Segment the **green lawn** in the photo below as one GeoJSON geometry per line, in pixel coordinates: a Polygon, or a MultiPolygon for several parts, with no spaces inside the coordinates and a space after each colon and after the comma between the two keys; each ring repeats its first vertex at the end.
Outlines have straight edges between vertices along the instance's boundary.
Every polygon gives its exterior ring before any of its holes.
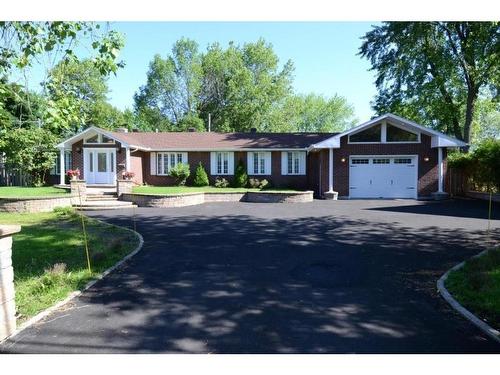
{"type": "Polygon", "coordinates": [[[79,289],[105,269],[113,265],[137,246],[138,240],[132,232],[97,221],[89,218],[85,218],[88,230],[90,251],[92,258],[92,273],[88,273],[81,226],[81,218],[70,209],[63,209],[50,213],[24,214],[0,213],[0,224],[21,224],[22,231],[14,236],[12,257],[15,277],[16,303],[19,320],[23,321],[63,299],[71,292],[79,289]]]}
{"type": "Polygon", "coordinates": [[[500,248],[497,248],[478,258],[474,258],[467,261],[464,267],[451,273],[446,282],[446,287],[450,292],[460,303],[480,317],[485,319],[492,327],[500,328],[500,248]]]}
{"type": "Polygon", "coordinates": [[[297,192],[297,190],[272,188],[262,190],[258,189],[246,188],[218,188],[211,186],[200,187],[182,186],[137,186],[133,188],[133,193],[146,194],[155,194],[159,195],[172,194],[179,194],[188,193],[203,192],[226,193],[239,193],[264,191],[267,192],[273,192],[277,193],[282,192],[297,192]]]}
{"type": "Polygon", "coordinates": [[[9,198],[28,197],[32,197],[55,196],[69,194],[67,190],[59,188],[51,187],[0,187],[0,198],[5,197],[9,198]]]}

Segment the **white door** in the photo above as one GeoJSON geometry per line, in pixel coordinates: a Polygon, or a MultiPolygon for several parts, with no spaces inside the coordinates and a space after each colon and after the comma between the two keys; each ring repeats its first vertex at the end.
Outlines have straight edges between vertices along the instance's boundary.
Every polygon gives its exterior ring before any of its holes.
{"type": "Polygon", "coordinates": [[[352,198],[417,198],[417,156],[387,156],[353,156],[350,158],[349,175],[349,196],[352,198]]]}
{"type": "Polygon", "coordinates": [[[114,184],[116,175],[116,149],[92,148],[86,148],[84,154],[84,172],[85,178],[88,184],[114,184]]]}

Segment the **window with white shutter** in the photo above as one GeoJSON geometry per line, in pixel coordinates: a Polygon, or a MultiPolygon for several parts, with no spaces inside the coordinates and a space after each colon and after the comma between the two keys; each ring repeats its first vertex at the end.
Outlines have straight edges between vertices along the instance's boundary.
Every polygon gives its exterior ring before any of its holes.
{"type": "Polygon", "coordinates": [[[306,152],[302,151],[286,151],[282,153],[282,175],[306,175],[306,152]]]}

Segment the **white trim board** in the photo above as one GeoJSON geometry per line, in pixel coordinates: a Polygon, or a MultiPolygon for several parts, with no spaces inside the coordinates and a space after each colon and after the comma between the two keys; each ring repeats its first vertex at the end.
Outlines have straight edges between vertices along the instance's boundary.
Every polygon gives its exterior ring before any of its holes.
{"type": "MultiPolygon", "coordinates": [[[[329,138],[321,142],[311,145],[309,149],[334,148],[340,148],[340,139],[344,136],[355,133],[376,124],[387,120],[391,121],[391,125],[394,125],[404,129],[415,131],[431,136],[431,148],[442,147],[464,147],[468,144],[464,142],[437,131],[416,123],[410,120],[405,119],[390,113],[375,118],[329,138]]],[[[394,142],[388,142],[387,144],[391,144],[394,142]]],[[[407,143],[416,143],[414,142],[404,142],[407,143]]],[[[398,142],[393,144],[402,144],[398,142]]]]}

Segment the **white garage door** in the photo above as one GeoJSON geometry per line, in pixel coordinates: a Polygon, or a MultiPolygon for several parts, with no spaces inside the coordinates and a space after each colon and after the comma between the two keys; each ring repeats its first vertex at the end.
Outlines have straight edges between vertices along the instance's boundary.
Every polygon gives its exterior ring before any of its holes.
{"type": "Polygon", "coordinates": [[[416,156],[387,156],[353,156],[350,158],[349,175],[350,182],[349,189],[351,198],[417,198],[417,160],[416,156]]]}

